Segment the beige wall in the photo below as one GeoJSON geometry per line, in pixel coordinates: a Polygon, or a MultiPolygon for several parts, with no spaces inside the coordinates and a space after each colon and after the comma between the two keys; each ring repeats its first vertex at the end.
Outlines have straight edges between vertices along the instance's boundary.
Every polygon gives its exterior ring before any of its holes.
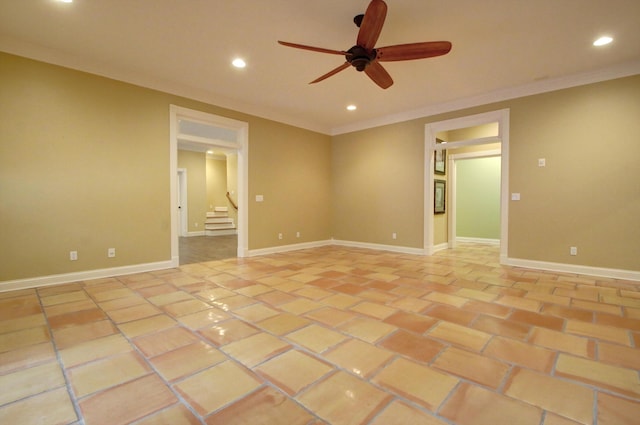
{"type": "Polygon", "coordinates": [[[226,158],[207,158],[206,161],[207,166],[206,179],[207,183],[206,187],[207,195],[207,208],[209,211],[213,211],[214,207],[225,207],[229,203],[226,197],[227,187],[227,162],[226,158]]]}
{"type": "Polygon", "coordinates": [[[335,239],[418,248],[423,248],[424,136],[424,125],[416,120],[338,136],[334,137],[332,154],[333,186],[333,234],[335,239]],[[396,240],[391,239],[394,232],[398,235],[396,240]]]}
{"type": "Polygon", "coordinates": [[[207,208],[207,182],[206,157],[204,153],[182,150],[178,150],[177,167],[186,169],[187,173],[187,209],[188,219],[187,232],[203,232],[207,208]]]}
{"type": "Polygon", "coordinates": [[[510,108],[510,191],[521,192],[523,200],[509,204],[509,257],[640,271],[640,187],[637,183],[640,167],[640,75],[518,99],[332,137],[233,111],[80,72],[0,53],[0,238],[0,281],[170,260],[169,173],[169,104],[173,104],[249,122],[249,250],[303,242],[335,239],[419,248],[423,247],[424,185],[424,124],[504,108],[510,108]],[[106,253],[108,247],[117,248],[117,258],[108,259],[106,253]],[[78,250],[79,261],[69,262],[69,250],[78,250]],[[568,255],[570,245],[578,246],[579,256],[568,255]],[[537,167],[539,157],[547,158],[547,168],[537,167]],[[255,202],[255,195],[264,195],[264,202],[255,202]]]}
{"type": "Polygon", "coordinates": [[[388,236],[399,225],[407,224],[408,235],[400,231],[398,244],[410,247],[422,247],[423,185],[423,166],[424,124],[506,108],[510,108],[510,157],[509,168],[510,190],[521,194],[523,200],[509,204],[509,257],[514,258],[640,271],[640,186],[637,182],[640,174],[640,76],[624,78],[517,99],[333,137],[334,173],[333,220],[334,235],[339,239],[388,244],[392,243],[388,236]],[[578,246],[578,256],[569,256],[569,246],[578,246]],[[539,168],[536,159],[546,157],[547,167],[539,168]],[[393,176],[389,182],[385,176],[393,176]]]}
{"type": "Polygon", "coordinates": [[[316,134],[291,126],[278,125],[264,120],[259,120],[250,127],[250,135],[257,131],[263,134],[262,143],[252,143],[249,149],[249,202],[250,206],[249,225],[249,244],[251,248],[263,248],[314,241],[324,241],[331,238],[330,217],[331,195],[331,144],[327,142],[327,136],[316,134]],[[264,202],[255,202],[256,195],[263,195],[264,202]],[[278,240],[278,233],[283,233],[283,240],[278,240]],[[300,232],[301,238],[296,238],[296,232],[300,232]],[[252,229],[262,229],[257,233],[252,229]]]}
{"type": "Polygon", "coordinates": [[[273,235],[280,231],[289,236],[299,228],[306,240],[325,240],[330,238],[330,137],[202,103],[80,72],[0,53],[0,239],[0,281],[12,280],[170,260],[169,141],[169,105],[172,104],[249,122],[249,196],[253,199],[258,191],[265,194],[265,203],[256,207],[255,202],[249,202],[249,250],[272,245],[273,235]],[[73,262],[68,259],[70,250],[77,250],[79,259],[73,262]],[[107,250],[116,247],[117,257],[107,259],[107,250]]]}

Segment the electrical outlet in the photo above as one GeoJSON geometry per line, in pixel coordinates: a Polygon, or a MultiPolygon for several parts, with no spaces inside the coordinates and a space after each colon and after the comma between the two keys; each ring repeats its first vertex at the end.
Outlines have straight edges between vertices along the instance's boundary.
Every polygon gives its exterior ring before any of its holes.
{"type": "Polygon", "coordinates": [[[77,251],[70,251],[69,257],[71,261],[76,261],[78,259],[78,255],[77,251]]]}
{"type": "Polygon", "coordinates": [[[395,240],[397,239],[397,235],[394,231],[392,234],[392,239],[395,240]]]}
{"type": "Polygon", "coordinates": [[[570,255],[572,256],[576,256],[577,254],[577,247],[572,247],[574,246],[570,247],[570,255]]]}
{"type": "Polygon", "coordinates": [[[116,255],[116,249],[114,248],[108,248],[108,257],[111,258],[115,257],[116,255]]]}
{"type": "Polygon", "coordinates": [[[297,232],[296,233],[296,238],[300,238],[300,236],[301,236],[299,231],[297,232]]]}
{"type": "Polygon", "coordinates": [[[281,240],[283,239],[283,235],[282,233],[278,233],[278,239],[281,240]]]}

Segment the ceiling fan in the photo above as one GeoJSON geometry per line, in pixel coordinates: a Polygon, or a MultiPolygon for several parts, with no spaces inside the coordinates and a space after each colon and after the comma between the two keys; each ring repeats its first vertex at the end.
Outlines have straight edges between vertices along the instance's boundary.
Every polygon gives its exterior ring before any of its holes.
{"type": "Polygon", "coordinates": [[[342,55],[346,57],[346,62],[311,82],[310,85],[324,80],[351,66],[355,67],[357,71],[364,72],[381,88],[386,89],[393,84],[393,79],[379,62],[401,61],[427,58],[445,55],[451,50],[452,44],[447,41],[422,42],[388,46],[386,47],[374,48],[383,27],[387,11],[387,4],[382,0],[372,0],[369,5],[364,15],[357,15],[354,19],[354,23],[360,28],[357,36],[356,45],[345,51],[334,50],[282,41],[277,41],[282,45],[290,47],[324,53],[342,55]]]}

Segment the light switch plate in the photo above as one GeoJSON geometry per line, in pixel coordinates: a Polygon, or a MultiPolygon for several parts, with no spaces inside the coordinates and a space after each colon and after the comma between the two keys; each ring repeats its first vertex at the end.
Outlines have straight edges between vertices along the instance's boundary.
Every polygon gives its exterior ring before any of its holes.
{"type": "Polygon", "coordinates": [[[263,195],[256,195],[256,202],[263,202],[264,198],[263,195]]]}
{"type": "Polygon", "coordinates": [[[515,201],[519,201],[520,199],[520,193],[512,193],[511,196],[511,200],[515,201]]]}

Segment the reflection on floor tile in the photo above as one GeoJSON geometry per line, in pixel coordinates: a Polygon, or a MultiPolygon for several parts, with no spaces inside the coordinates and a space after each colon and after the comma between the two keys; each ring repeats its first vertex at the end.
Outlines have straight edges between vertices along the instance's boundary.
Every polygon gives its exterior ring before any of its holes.
{"type": "Polygon", "coordinates": [[[81,425],[195,425],[287,424],[300,425],[459,425],[500,424],[567,425],[571,424],[632,425],[640,415],[640,283],[499,266],[497,247],[477,244],[465,244],[429,257],[332,246],[243,259],[214,260],[184,265],[178,268],[0,294],[0,423],[81,425]]]}

